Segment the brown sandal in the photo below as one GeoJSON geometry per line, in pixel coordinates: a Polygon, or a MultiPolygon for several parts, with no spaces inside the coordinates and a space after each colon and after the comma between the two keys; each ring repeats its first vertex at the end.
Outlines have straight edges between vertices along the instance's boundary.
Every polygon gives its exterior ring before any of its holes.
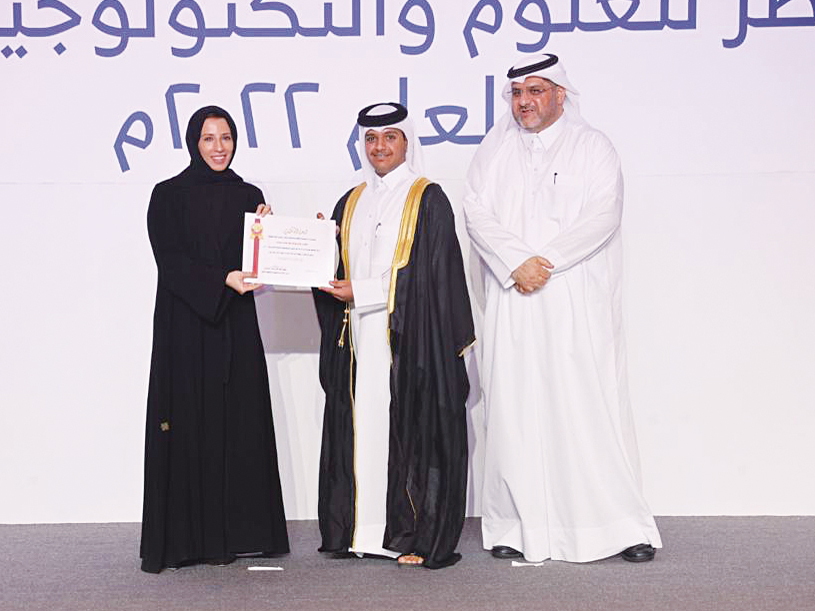
{"type": "Polygon", "coordinates": [[[416,554],[410,553],[412,554],[402,554],[397,558],[397,562],[399,567],[421,567],[424,562],[424,558],[416,554]]]}

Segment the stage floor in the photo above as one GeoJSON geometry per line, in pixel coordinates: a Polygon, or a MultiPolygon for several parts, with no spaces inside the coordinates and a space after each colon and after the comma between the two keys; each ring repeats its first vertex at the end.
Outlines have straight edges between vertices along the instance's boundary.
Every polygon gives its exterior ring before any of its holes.
{"type": "Polygon", "coordinates": [[[316,521],[289,521],[292,554],[280,559],[241,559],[226,567],[199,566],[153,575],[139,571],[139,524],[0,525],[0,610],[118,611],[137,610],[176,611],[314,609],[361,611],[378,609],[460,611],[537,609],[571,611],[602,609],[634,609],[692,611],[815,610],[815,517],[658,517],[664,545],[652,563],[632,564],[616,557],[583,565],[549,561],[540,566],[513,567],[511,562],[494,559],[481,549],[480,520],[468,518],[459,548],[464,557],[456,566],[438,571],[398,567],[394,561],[367,559],[331,560],[318,553],[319,537],[316,521]],[[284,570],[248,570],[260,566],[284,570]]]}

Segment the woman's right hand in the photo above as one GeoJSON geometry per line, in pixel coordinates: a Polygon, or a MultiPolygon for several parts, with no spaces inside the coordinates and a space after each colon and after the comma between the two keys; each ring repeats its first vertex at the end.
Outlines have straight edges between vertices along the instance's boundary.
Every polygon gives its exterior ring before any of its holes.
{"type": "MultiPolygon", "coordinates": [[[[320,212],[317,213],[317,218],[320,220],[325,220],[325,219],[324,215],[320,212]]],[[[338,225],[335,228],[335,234],[338,235],[339,235],[340,229],[338,225]]]]}
{"type": "Polygon", "coordinates": [[[251,275],[251,272],[245,272],[237,270],[233,270],[227,275],[225,284],[241,295],[261,287],[262,284],[246,281],[249,280],[255,280],[256,278],[251,275]]]}

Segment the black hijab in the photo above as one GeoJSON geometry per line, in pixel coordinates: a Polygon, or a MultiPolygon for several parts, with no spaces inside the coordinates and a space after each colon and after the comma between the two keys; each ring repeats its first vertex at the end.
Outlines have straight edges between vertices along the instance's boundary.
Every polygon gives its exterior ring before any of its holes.
{"type": "Polygon", "coordinates": [[[198,149],[198,144],[204,123],[207,118],[222,118],[226,120],[231,132],[233,144],[233,151],[230,166],[234,157],[237,146],[237,132],[235,123],[227,111],[217,106],[211,105],[199,109],[190,118],[186,132],[186,143],[191,158],[189,167],[182,174],[186,179],[198,184],[203,183],[243,182],[242,178],[228,167],[222,171],[216,171],[209,167],[198,149]]]}

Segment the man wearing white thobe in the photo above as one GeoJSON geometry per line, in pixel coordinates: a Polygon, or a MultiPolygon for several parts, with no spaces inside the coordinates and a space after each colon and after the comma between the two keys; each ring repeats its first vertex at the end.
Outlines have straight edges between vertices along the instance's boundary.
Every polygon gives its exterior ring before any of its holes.
{"type": "Polygon", "coordinates": [[[510,69],[503,94],[510,111],[493,127],[480,146],[469,169],[464,205],[469,235],[486,268],[482,379],[486,411],[485,465],[482,508],[483,546],[499,558],[525,557],[529,562],[550,559],[584,562],[616,555],[635,562],[651,560],[662,540],[642,494],[637,449],[628,396],[620,305],[621,273],[620,226],[623,192],[619,158],[610,141],[580,117],[577,94],[556,55],[545,54],[525,58],[510,69]]]}

